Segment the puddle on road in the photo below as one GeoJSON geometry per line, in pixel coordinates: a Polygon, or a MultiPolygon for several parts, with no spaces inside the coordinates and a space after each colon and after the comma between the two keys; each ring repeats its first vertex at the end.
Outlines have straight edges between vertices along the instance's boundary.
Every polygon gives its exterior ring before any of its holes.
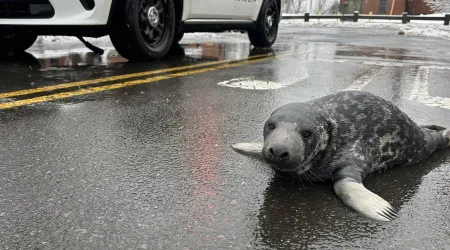
{"type": "MultiPolygon", "coordinates": [[[[0,58],[0,70],[14,60],[19,66],[27,67],[29,64],[34,66],[39,65],[41,71],[53,71],[75,69],[82,69],[94,67],[105,67],[124,64],[128,61],[120,56],[112,46],[108,44],[108,46],[102,48],[106,51],[101,55],[97,54],[84,47],[78,47],[73,49],[63,48],[54,48],[50,45],[43,45],[35,46],[26,53],[12,57],[0,58]]],[[[278,52],[292,50],[292,44],[279,42],[281,43],[273,45],[273,50],[254,49],[247,43],[197,43],[181,44],[181,46],[174,47],[166,59],[157,61],[158,62],[164,62],[170,65],[182,64],[216,60],[231,60],[244,59],[252,55],[265,54],[272,52],[278,52]]],[[[411,55],[411,51],[406,49],[368,46],[359,46],[343,44],[338,44],[329,48],[320,47],[314,48],[317,50],[324,50],[331,53],[325,58],[315,58],[324,60],[335,59],[335,56],[368,57],[374,57],[382,59],[427,61],[431,60],[429,58],[411,55]]],[[[147,69],[152,66],[155,62],[147,63],[135,63],[146,65],[147,69]]],[[[308,47],[308,43],[302,45],[308,47]]]]}
{"type": "MultiPolygon", "coordinates": [[[[95,53],[86,48],[65,49],[54,49],[49,46],[36,46],[26,53],[20,54],[13,57],[0,58],[0,70],[7,68],[10,71],[19,68],[39,67],[39,71],[55,71],[81,69],[96,67],[109,68],[126,64],[127,60],[120,56],[113,47],[105,47],[105,53],[101,55],[95,53]],[[11,67],[10,62],[15,62],[15,66],[11,67]]],[[[256,55],[292,50],[292,44],[284,44],[282,43],[274,45],[273,49],[266,50],[252,48],[248,43],[192,43],[190,44],[183,44],[174,48],[165,60],[159,60],[155,62],[143,63],[132,63],[136,66],[136,71],[143,67],[147,70],[150,68],[155,69],[154,65],[160,63],[165,63],[169,66],[178,66],[196,62],[244,59],[256,55]]],[[[418,60],[427,61],[429,58],[407,55],[412,52],[405,49],[401,49],[381,47],[365,47],[359,46],[338,44],[337,46],[326,50],[331,50],[326,58],[315,58],[318,60],[333,60],[337,56],[368,57],[375,57],[383,59],[406,60],[418,60]]],[[[325,50],[322,48],[314,48],[318,50],[325,50]]]]}
{"type": "Polygon", "coordinates": [[[407,55],[412,53],[411,51],[406,49],[398,48],[377,47],[373,46],[362,46],[346,45],[338,44],[338,47],[335,53],[338,56],[343,56],[366,57],[374,57],[383,59],[404,60],[413,60],[428,61],[430,58],[407,55]]]}
{"type": "MultiPolygon", "coordinates": [[[[204,44],[184,44],[173,48],[166,59],[149,62],[135,62],[129,63],[112,48],[105,48],[105,53],[102,55],[97,54],[85,48],[66,49],[54,49],[49,46],[36,46],[26,52],[9,56],[0,56],[0,92],[6,92],[21,89],[26,89],[58,84],[132,73],[164,69],[201,63],[206,62],[228,60],[236,60],[245,59],[252,56],[273,53],[273,49],[260,49],[252,48],[248,43],[232,43],[228,44],[216,43],[206,43],[204,44]]],[[[278,46],[276,51],[283,51],[291,49],[287,46],[278,46]]]]}
{"type": "MultiPolygon", "coordinates": [[[[104,48],[105,51],[103,55],[97,54],[86,48],[66,49],[55,50],[48,47],[37,47],[26,52],[9,56],[0,56],[0,70],[7,70],[9,71],[22,68],[26,69],[33,68],[39,68],[40,71],[55,71],[79,69],[83,69],[95,67],[105,67],[126,64],[128,60],[120,56],[113,47],[104,48]]],[[[153,65],[160,63],[166,63],[172,66],[177,64],[183,65],[189,63],[197,63],[205,61],[236,60],[244,59],[250,56],[272,53],[273,49],[260,49],[252,48],[247,44],[232,43],[228,44],[222,44],[206,43],[204,44],[185,44],[174,47],[169,54],[166,59],[149,62],[132,63],[134,66],[145,65],[147,69],[153,65]]]]}

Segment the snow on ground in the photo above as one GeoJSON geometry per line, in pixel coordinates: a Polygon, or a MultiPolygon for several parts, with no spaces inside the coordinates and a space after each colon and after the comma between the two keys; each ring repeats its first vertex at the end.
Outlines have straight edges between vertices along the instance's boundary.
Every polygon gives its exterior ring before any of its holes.
{"type": "MultiPolygon", "coordinates": [[[[414,20],[407,24],[402,24],[400,20],[360,20],[357,22],[348,21],[342,22],[337,19],[330,19],[324,20],[312,19],[308,22],[306,22],[302,19],[285,19],[280,22],[281,27],[297,27],[301,28],[322,27],[329,27],[336,28],[340,27],[349,28],[372,28],[393,29],[397,34],[409,36],[417,36],[434,37],[450,39],[450,26],[444,26],[442,21],[418,21],[414,20]]],[[[247,39],[246,35],[239,32],[231,32],[226,33],[193,33],[185,34],[183,41],[195,40],[199,38],[214,38],[215,40],[228,39],[229,41],[229,35],[232,34],[234,39],[247,39]]],[[[59,45],[76,44],[84,47],[79,40],[75,37],[49,36],[40,36],[35,46],[42,45],[59,45]]],[[[86,40],[98,46],[111,46],[109,36],[106,36],[98,38],[86,38],[86,40]]],[[[430,16],[442,16],[445,14],[433,14],[430,16]]]]}
{"type": "MultiPolygon", "coordinates": [[[[280,22],[281,26],[300,27],[331,27],[335,28],[339,27],[352,28],[370,28],[395,29],[398,34],[410,36],[420,36],[444,38],[450,39],[450,26],[444,26],[442,21],[425,21],[413,20],[407,24],[402,24],[400,20],[373,20],[361,19],[356,22],[348,21],[342,22],[337,19],[312,19],[308,22],[306,22],[302,19],[285,19],[280,22]]],[[[442,16],[445,14],[433,14],[429,16],[442,16]]]]}
{"type": "MultiPolygon", "coordinates": [[[[39,36],[37,40],[36,44],[61,44],[59,43],[69,44],[73,43],[74,44],[81,44],[81,42],[77,37],[69,36],[39,36]]],[[[85,40],[94,44],[98,45],[102,43],[109,43],[110,41],[109,36],[102,36],[104,37],[96,38],[85,38],[85,40]]]]}

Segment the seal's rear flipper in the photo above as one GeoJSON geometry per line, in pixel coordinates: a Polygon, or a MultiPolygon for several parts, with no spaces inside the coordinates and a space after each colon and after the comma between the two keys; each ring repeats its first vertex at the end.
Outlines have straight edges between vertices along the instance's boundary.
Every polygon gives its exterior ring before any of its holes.
{"type": "Polygon", "coordinates": [[[446,137],[447,143],[447,147],[450,147],[450,130],[448,129],[445,130],[441,132],[444,137],[445,139],[446,137]]]}
{"type": "Polygon", "coordinates": [[[262,158],[262,151],[264,144],[262,143],[236,143],[231,146],[235,151],[244,155],[250,156],[253,157],[262,158]]]}
{"type": "Polygon", "coordinates": [[[376,194],[365,188],[363,184],[351,178],[345,178],[334,182],[333,186],[336,194],[345,204],[353,208],[353,209],[370,218],[381,221],[390,221],[394,219],[398,216],[396,210],[385,200],[376,194]]]}
{"type": "Polygon", "coordinates": [[[436,125],[420,125],[421,128],[424,128],[432,130],[439,132],[440,131],[446,130],[447,128],[442,126],[436,125]]]}
{"type": "Polygon", "coordinates": [[[450,130],[445,128],[445,127],[434,125],[422,125],[420,127],[425,136],[425,138],[427,142],[427,149],[433,152],[437,150],[445,148],[450,147],[450,130]]]}
{"type": "Polygon", "coordinates": [[[444,137],[444,138],[446,141],[445,147],[450,147],[450,129],[448,129],[445,127],[437,125],[422,125],[419,127],[431,130],[438,132],[440,132],[444,137]]]}

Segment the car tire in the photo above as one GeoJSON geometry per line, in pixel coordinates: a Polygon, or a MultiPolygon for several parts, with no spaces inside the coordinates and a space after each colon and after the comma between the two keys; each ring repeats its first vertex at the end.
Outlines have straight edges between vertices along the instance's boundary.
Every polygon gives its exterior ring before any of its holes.
{"type": "Polygon", "coordinates": [[[277,37],[278,30],[278,26],[280,19],[280,10],[278,4],[276,0],[265,0],[262,5],[255,28],[248,31],[248,35],[252,46],[266,48],[272,46],[275,41],[277,37]]]}
{"type": "Polygon", "coordinates": [[[37,35],[29,33],[22,33],[20,34],[12,34],[4,35],[0,36],[0,45],[1,43],[0,50],[3,52],[13,51],[14,52],[22,52],[26,50],[32,46],[35,42],[37,38],[37,35]]]}
{"type": "Polygon", "coordinates": [[[110,33],[110,37],[113,44],[120,55],[130,60],[155,60],[160,59],[166,56],[172,45],[175,35],[175,10],[173,0],[125,0],[116,10],[113,17],[113,24],[110,33]]]}
{"type": "Polygon", "coordinates": [[[182,39],[184,35],[184,32],[179,32],[175,35],[174,42],[179,43],[182,39]]]}

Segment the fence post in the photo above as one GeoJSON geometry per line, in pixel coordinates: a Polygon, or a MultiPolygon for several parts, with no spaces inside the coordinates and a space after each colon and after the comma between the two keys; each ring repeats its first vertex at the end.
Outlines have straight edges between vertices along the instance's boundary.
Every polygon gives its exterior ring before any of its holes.
{"type": "Polygon", "coordinates": [[[449,25],[450,21],[450,14],[445,14],[444,21],[444,25],[447,26],[449,25]]]}
{"type": "Polygon", "coordinates": [[[353,22],[357,22],[359,18],[359,12],[358,11],[354,11],[353,18],[353,22]]]}
{"type": "Polygon", "coordinates": [[[309,22],[310,16],[310,14],[309,13],[305,13],[304,17],[304,21],[307,22],[309,22]]]}
{"type": "Polygon", "coordinates": [[[404,24],[408,23],[408,13],[407,12],[403,12],[402,19],[402,23],[404,24]]]}

